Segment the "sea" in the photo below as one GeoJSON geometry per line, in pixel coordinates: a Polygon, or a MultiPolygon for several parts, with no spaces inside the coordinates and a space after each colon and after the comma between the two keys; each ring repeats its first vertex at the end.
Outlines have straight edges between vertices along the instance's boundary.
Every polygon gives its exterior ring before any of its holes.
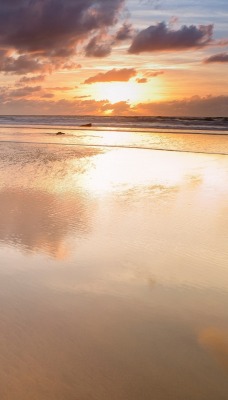
{"type": "Polygon", "coordinates": [[[0,400],[228,400],[228,141],[228,118],[105,117],[83,116],[0,116],[0,400]]]}
{"type": "Polygon", "coordinates": [[[158,130],[160,129],[173,130],[177,129],[184,130],[190,130],[199,131],[203,130],[210,131],[228,131],[228,117],[204,117],[200,118],[188,117],[164,117],[158,116],[156,117],[140,116],[65,116],[38,115],[38,116],[29,115],[27,116],[23,115],[13,116],[9,115],[3,116],[0,116],[0,126],[20,126],[24,127],[37,125],[40,126],[64,127],[70,129],[79,128],[81,125],[91,123],[94,128],[108,128],[147,129],[154,129],[158,130]]]}
{"type": "Polygon", "coordinates": [[[92,116],[13,116],[8,115],[4,116],[0,116],[0,141],[11,141],[64,144],[80,146],[107,146],[143,148],[176,151],[183,151],[228,154],[228,117],[209,117],[201,118],[169,117],[154,117],[92,116]],[[60,131],[65,135],[55,135],[60,131]]]}

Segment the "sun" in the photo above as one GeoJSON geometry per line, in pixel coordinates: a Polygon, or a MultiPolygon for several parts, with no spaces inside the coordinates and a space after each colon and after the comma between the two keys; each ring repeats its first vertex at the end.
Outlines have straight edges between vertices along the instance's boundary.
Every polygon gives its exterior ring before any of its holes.
{"type": "Polygon", "coordinates": [[[161,91],[161,85],[160,81],[155,82],[155,79],[152,83],[144,84],[140,84],[135,81],[121,82],[106,82],[98,83],[94,84],[90,91],[91,96],[97,101],[103,100],[107,100],[111,103],[115,103],[123,101],[127,102],[133,105],[142,102],[153,100],[159,100],[162,98],[161,91]]]}
{"type": "Polygon", "coordinates": [[[137,103],[142,96],[142,90],[136,82],[107,82],[103,83],[98,83],[94,85],[93,92],[93,96],[96,101],[103,100],[107,100],[111,103],[116,103],[122,101],[130,102],[132,104],[137,103]]]}

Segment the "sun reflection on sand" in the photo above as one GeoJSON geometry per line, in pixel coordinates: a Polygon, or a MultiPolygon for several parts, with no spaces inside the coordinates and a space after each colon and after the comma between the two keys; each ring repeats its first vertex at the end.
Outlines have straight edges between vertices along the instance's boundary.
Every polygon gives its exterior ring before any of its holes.
{"type": "Polygon", "coordinates": [[[187,157],[170,153],[166,153],[158,151],[131,149],[117,149],[98,155],[93,158],[93,162],[91,168],[83,178],[84,184],[87,189],[99,193],[111,192],[122,189],[123,190],[135,185],[141,186],[156,185],[167,187],[174,187],[181,184],[185,178],[192,161],[192,156],[187,157]]]}

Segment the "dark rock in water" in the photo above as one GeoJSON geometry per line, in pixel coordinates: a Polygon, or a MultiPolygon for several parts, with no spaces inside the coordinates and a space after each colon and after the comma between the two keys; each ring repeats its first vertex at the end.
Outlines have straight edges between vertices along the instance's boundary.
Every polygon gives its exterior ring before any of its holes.
{"type": "Polygon", "coordinates": [[[93,125],[90,123],[86,123],[88,124],[82,124],[81,127],[91,127],[93,125]]]}
{"type": "Polygon", "coordinates": [[[65,133],[60,131],[55,134],[57,135],[64,135],[65,133]]]}

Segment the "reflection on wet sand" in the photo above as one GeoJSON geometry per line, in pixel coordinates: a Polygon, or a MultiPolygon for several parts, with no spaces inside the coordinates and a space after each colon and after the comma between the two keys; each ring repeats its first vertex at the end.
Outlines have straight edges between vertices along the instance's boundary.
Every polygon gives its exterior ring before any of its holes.
{"type": "Polygon", "coordinates": [[[202,330],[199,335],[199,342],[214,358],[220,366],[228,372],[228,331],[227,331],[213,327],[202,330]]]}
{"type": "Polygon", "coordinates": [[[201,332],[199,345],[195,334],[202,326],[216,326],[215,320],[226,327],[228,302],[227,291],[227,232],[228,162],[214,157],[123,149],[107,150],[75,149],[41,145],[0,146],[0,256],[3,261],[0,272],[0,400],[152,400],[225,400],[228,392],[228,383],[224,373],[204,350],[206,348],[226,366],[226,336],[217,332],[201,332]]]}
{"type": "Polygon", "coordinates": [[[0,190],[0,242],[13,245],[28,251],[37,252],[43,252],[48,254],[55,258],[64,258],[68,252],[65,245],[67,237],[73,232],[80,237],[87,233],[89,229],[89,211],[91,212],[92,205],[90,202],[90,208],[86,207],[86,199],[82,195],[78,194],[76,198],[66,194],[63,196],[39,190],[11,189],[0,190]]]}
{"type": "MultiPolygon", "coordinates": [[[[3,399],[18,400],[62,400],[79,398],[101,400],[111,399],[127,400],[150,399],[165,400],[183,400],[183,398],[205,400],[223,399],[228,389],[228,382],[212,365],[209,369],[193,339],[194,313],[189,321],[185,313],[189,305],[184,299],[180,292],[157,289],[150,293],[151,305],[144,299],[134,299],[134,295],[126,299],[116,296],[87,294],[86,296],[52,291],[40,284],[34,285],[37,275],[33,270],[13,277],[3,276],[0,283],[0,311],[1,315],[0,326],[1,337],[0,346],[0,375],[1,395],[3,399]]],[[[200,313],[202,318],[204,308],[200,308],[200,313]]]]}

